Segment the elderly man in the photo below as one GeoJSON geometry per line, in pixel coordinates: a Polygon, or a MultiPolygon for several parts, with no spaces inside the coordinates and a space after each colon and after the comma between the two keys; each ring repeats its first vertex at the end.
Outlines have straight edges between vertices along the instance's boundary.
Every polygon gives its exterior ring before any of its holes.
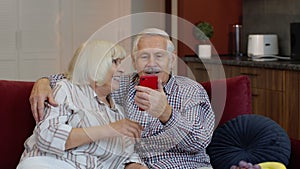
{"type": "MultiPolygon", "coordinates": [[[[172,74],[172,69],[176,59],[175,50],[174,46],[167,33],[159,29],[151,28],[144,30],[135,37],[132,52],[132,59],[134,67],[137,73],[121,78],[120,90],[112,94],[116,101],[124,107],[128,118],[141,124],[144,128],[140,141],[136,143],[135,149],[145,163],[150,168],[211,168],[209,157],[206,153],[206,148],[210,142],[212,137],[215,119],[206,91],[200,84],[186,77],[176,76],[172,74]],[[139,77],[143,75],[154,75],[158,77],[158,89],[152,89],[147,87],[139,86],[139,77]]],[[[41,119],[42,115],[41,110],[44,100],[48,100],[49,103],[55,105],[50,89],[48,79],[40,79],[34,86],[30,99],[34,116],[36,120],[41,119]]],[[[50,76],[50,80],[52,84],[63,77],[63,75],[50,76]]],[[[128,164],[128,167],[135,167],[132,164],[128,164]]]]}

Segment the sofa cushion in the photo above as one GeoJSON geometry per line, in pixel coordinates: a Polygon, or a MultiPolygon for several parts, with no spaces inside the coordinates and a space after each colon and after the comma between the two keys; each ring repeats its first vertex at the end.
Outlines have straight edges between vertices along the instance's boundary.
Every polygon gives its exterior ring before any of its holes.
{"type": "Polygon", "coordinates": [[[211,144],[208,146],[207,151],[211,159],[211,163],[214,169],[219,169],[230,168],[231,165],[237,165],[239,161],[244,160],[256,164],[263,162],[271,161],[276,162],[280,162],[286,165],[288,164],[291,150],[290,140],[285,130],[281,128],[278,124],[269,118],[260,115],[251,114],[247,115],[241,115],[227,122],[223,125],[217,128],[214,132],[211,144]]]}
{"type": "Polygon", "coordinates": [[[0,122],[1,134],[0,145],[1,153],[0,157],[1,161],[1,166],[5,168],[16,168],[19,161],[21,155],[24,149],[24,142],[32,133],[33,129],[35,125],[34,119],[31,112],[29,101],[29,96],[34,82],[7,81],[5,80],[0,80],[0,94],[1,92],[0,104],[1,124],[0,122]]]}
{"type": "Polygon", "coordinates": [[[236,77],[206,82],[201,83],[206,90],[210,98],[212,106],[216,116],[216,127],[221,125],[230,120],[240,115],[245,114],[252,114],[252,98],[251,93],[250,80],[248,76],[236,76],[236,77]],[[225,93],[225,97],[221,96],[225,93]]]}

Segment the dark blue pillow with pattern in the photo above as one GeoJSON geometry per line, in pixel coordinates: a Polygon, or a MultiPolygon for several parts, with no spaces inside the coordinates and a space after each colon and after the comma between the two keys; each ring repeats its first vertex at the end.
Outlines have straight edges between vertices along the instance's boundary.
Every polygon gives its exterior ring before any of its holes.
{"type": "Polygon", "coordinates": [[[287,165],[289,160],[291,149],[290,139],[284,129],[271,119],[260,115],[249,114],[245,115],[241,115],[227,122],[223,125],[217,128],[215,131],[211,142],[207,149],[207,152],[210,157],[211,163],[214,169],[229,169],[233,165],[238,165],[239,161],[244,160],[251,163],[255,164],[263,162],[271,161],[276,162],[280,162],[287,165]]]}

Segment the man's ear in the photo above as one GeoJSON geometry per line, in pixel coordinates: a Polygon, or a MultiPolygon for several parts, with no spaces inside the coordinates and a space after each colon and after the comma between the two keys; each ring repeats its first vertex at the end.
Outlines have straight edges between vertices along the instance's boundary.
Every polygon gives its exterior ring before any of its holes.
{"type": "Polygon", "coordinates": [[[175,50],[172,54],[171,65],[172,63],[172,68],[173,70],[177,62],[177,53],[175,50]]]}

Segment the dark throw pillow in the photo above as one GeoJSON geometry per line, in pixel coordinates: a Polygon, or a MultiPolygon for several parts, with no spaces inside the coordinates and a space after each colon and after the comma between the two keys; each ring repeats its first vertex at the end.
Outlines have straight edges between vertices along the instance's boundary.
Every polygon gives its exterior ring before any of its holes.
{"type": "Polygon", "coordinates": [[[263,116],[251,114],[241,115],[227,122],[221,126],[216,129],[213,135],[212,141],[208,147],[207,152],[210,157],[211,163],[214,169],[229,169],[233,165],[237,165],[239,161],[244,160],[255,164],[263,162],[270,161],[280,162],[287,165],[289,160],[291,149],[290,139],[284,129],[283,129],[275,122],[269,118],[263,116]]]}

